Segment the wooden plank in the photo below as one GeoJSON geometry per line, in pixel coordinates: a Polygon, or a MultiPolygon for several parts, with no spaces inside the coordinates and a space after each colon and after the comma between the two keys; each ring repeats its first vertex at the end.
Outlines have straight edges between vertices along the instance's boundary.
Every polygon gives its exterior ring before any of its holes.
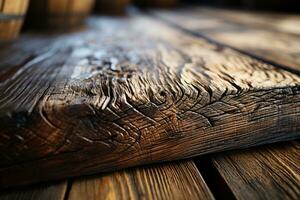
{"type": "Polygon", "coordinates": [[[191,161],[183,161],[185,162],[172,163],[146,167],[141,167],[133,169],[129,169],[105,175],[101,177],[96,177],[88,179],[77,180],[73,184],[70,191],[69,198],[70,200],[83,199],[81,200],[98,199],[125,199],[130,199],[134,200],[143,199],[201,199],[214,199],[214,198],[194,163],[191,161]]]}
{"type": "MultiPolygon", "coordinates": [[[[5,187],[41,181],[101,172],[149,163],[179,159],[215,152],[299,138],[300,122],[300,77],[248,56],[231,49],[188,34],[168,26],[164,23],[146,16],[135,15],[125,19],[97,18],[91,19],[88,29],[72,34],[59,36],[40,51],[31,47],[15,44],[12,53],[27,52],[34,57],[8,76],[4,76],[0,86],[0,186],[5,187]],[[48,172],[36,175],[36,171],[48,172]]],[[[26,35],[24,40],[30,43],[39,43],[40,38],[26,35]]],[[[9,57],[0,57],[4,64],[9,57]]]]}
{"type": "Polygon", "coordinates": [[[273,32],[279,32],[286,33],[292,35],[296,35],[300,36],[300,15],[298,14],[279,13],[273,12],[252,11],[225,9],[214,8],[202,7],[198,7],[194,10],[198,12],[204,13],[210,16],[218,16],[218,18],[222,18],[225,22],[238,24],[241,25],[245,25],[252,28],[261,28],[269,30],[273,32]]]}
{"type": "Polygon", "coordinates": [[[286,66],[299,72],[300,70],[300,58],[299,54],[300,50],[300,16],[280,15],[274,15],[259,13],[254,14],[245,12],[245,13],[220,9],[198,8],[190,8],[177,11],[163,11],[155,12],[156,15],[170,22],[180,26],[190,31],[201,34],[231,46],[248,52],[254,55],[286,66]]]}
{"type": "Polygon", "coordinates": [[[37,199],[48,200],[64,200],[64,199],[66,192],[67,186],[67,182],[61,182],[59,183],[45,184],[37,186],[32,186],[32,187],[13,190],[1,192],[0,195],[0,200],[27,200],[31,199],[33,200],[37,199]]]}
{"type": "Polygon", "coordinates": [[[214,164],[237,198],[238,199],[295,199],[295,200],[300,198],[300,146],[299,142],[290,142],[283,144],[276,144],[264,147],[254,150],[236,151],[219,155],[213,159],[214,164]]]}

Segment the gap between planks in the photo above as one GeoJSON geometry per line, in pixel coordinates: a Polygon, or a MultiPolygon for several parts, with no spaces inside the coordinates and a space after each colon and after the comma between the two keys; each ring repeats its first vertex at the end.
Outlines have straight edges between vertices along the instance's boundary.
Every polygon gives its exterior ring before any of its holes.
{"type": "Polygon", "coordinates": [[[234,151],[220,154],[212,159],[215,166],[237,199],[241,200],[254,199],[263,199],[278,200],[282,199],[291,200],[296,200],[300,199],[300,145],[298,141],[294,141],[292,142],[275,144],[263,146],[257,149],[234,151]]]}
{"type": "Polygon", "coordinates": [[[60,200],[65,199],[151,199],[200,199],[213,199],[213,195],[218,199],[237,199],[241,200],[252,199],[299,199],[300,195],[300,170],[299,166],[300,156],[300,149],[299,142],[294,141],[292,142],[282,143],[269,145],[254,149],[227,152],[217,155],[210,155],[195,159],[196,165],[192,161],[185,161],[134,168],[99,176],[87,177],[70,181],[68,185],[64,182],[48,186],[46,185],[27,189],[13,190],[4,194],[0,195],[0,200],[45,199],[56,199],[60,200]],[[204,174],[204,179],[200,175],[204,174]],[[196,167],[199,167],[200,173],[196,167]]]}
{"type": "Polygon", "coordinates": [[[78,199],[83,200],[104,199],[109,200],[120,199],[130,199],[134,200],[143,199],[172,199],[176,200],[187,199],[206,199],[210,200],[215,199],[207,186],[193,161],[180,161],[182,162],[177,162],[154,165],[123,170],[117,172],[106,174],[99,176],[87,177],[79,179],[73,181],[69,181],[68,188],[66,182],[46,187],[39,187],[20,191],[16,190],[0,195],[0,200],[44,199],[42,200],[74,200],[78,199]]]}

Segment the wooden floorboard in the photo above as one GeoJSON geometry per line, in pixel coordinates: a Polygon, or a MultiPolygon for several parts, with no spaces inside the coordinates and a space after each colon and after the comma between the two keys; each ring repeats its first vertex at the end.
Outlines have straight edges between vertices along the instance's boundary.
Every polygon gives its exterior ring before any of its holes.
{"type": "Polygon", "coordinates": [[[214,199],[211,193],[195,165],[192,161],[185,161],[176,163],[163,164],[152,166],[129,169],[113,173],[98,177],[91,178],[87,178],[75,181],[72,185],[69,196],[69,200],[74,200],[79,199],[83,200],[98,199],[117,199],[121,200],[130,199],[134,200],[143,199],[168,199],[172,200],[195,199],[214,199]]]}
{"type": "Polygon", "coordinates": [[[238,49],[251,53],[252,55],[260,57],[291,68],[300,72],[300,58],[299,54],[300,50],[300,15],[291,15],[263,13],[251,13],[222,9],[216,9],[196,7],[196,8],[183,9],[172,11],[165,11],[153,12],[159,17],[193,32],[201,34],[238,49]]]}
{"type": "Polygon", "coordinates": [[[18,41],[0,52],[0,68],[9,66],[5,73],[0,76],[0,188],[68,177],[90,174],[150,163],[179,159],[210,153],[299,138],[300,122],[300,77],[296,75],[221,45],[216,44],[172,27],[151,16],[136,14],[124,19],[99,17],[90,18],[87,29],[79,32],[55,36],[25,35],[18,41]],[[22,61],[9,58],[8,54],[22,56],[22,61]],[[36,171],[48,172],[37,174],[36,171]]]}
{"type": "Polygon", "coordinates": [[[300,147],[299,142],[292,142],[281,144],[275,144],[259,148],[259,149],[240,151],[236,151],[225,153],[213,158],[213,163],[226,182],[228,186],[232,191],[237,199],[270,199],[274,200],[281,199],[292,199],[296,200],[300,198],[300,147]]]}

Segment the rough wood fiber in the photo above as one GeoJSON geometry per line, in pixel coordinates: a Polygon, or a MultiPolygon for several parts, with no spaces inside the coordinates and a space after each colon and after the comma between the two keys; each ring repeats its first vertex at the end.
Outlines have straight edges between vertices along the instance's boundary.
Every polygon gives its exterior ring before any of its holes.
{"type": "Polygon", "coordinates": [[[197,8],[191,9],[185,9],[173,11],[157,12],[155,14],[166,20],[191,31],[205,35],[218,41],[248,52],[260,57],[264,58],[289,67],[300,72],[300,58],[299,54],[300,50],[300,16],[280,15],[255,14],[243,13],[219,9],[197,8]]]}
{"type": "Polygon", "coordinates": [[[60,182],[62,183],[51,184],[36,186],[29,188],[25,188],[16,190],[12,190],[8,192],[1,192],[0,195],[0,200],[64,200],[65,192],[66,194],[67,183],[65,182],[60,182]]]}
{"type": "Polygon", "coordinates": [[[177,200],[189,199],[214,199],[214,198],[206,185],[201,175],[193,162],[189,161],[175,163],[158,165],[154,166],[135,168],[113,173],[100,177],[75,181],[72,185],[70,192],[69,199],[71,200],[82,199],[80,200],[104,199],[111,200],[115,199],[124,200],[129,199],[133,200],[146,199],[168,199],[172,200],[179,199],[177,200]]]}
{"type": "Polygon", "coordinates": [[[279,199],[293,199],[298,200],[300,197],[300,146],[298,141],[282,144],[275,144],[271,146],[262,147],[256,150],[238,151],[223,154],[213,159],[214,164],[237,198],[238,199],[270,199],[274,200],[279,199]]]}
{"type": "Polygon", "coordinates": [[[8,62],[9,69],[1,75],[0,92],[0,186],[4,187],[66,177],[89,174],[143,164],[184,158],[208,153],[252,146],[284,140],[299,138],[300,120],[300,105],[299,76],[289,73],[225,47],[218,46],[203,39],[186,34],[154,19],[137,15],[127,19],[91,18],[88,30],[78,33],[48,39],[27,35],[20,41],[0,52],[1,68],[5,68],[8,62]],[[5,56],[8,52],[21,58],[17,61],[5,56]],[[37,174],[37,170],[46,172],[37,174]]]}

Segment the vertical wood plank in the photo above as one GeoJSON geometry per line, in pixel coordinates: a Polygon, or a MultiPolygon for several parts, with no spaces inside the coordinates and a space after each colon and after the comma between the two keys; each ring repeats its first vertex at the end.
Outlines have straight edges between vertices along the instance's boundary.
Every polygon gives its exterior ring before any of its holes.
{"type": "Polygon", "coordinates": [[[300,146],[299,142],[289,142],[291,143],[269,145],[268,147],[262,147],[258,150],[242,151],[236,151],[220,155],[214,158],[213,162],[217,169],[228,185],[234,194],[238,199],[270,199],[274,200],[279,199],[300,199],[300,146]]]}
{"type": "Polygon", "coordinates": [[[4,8],[5,0],[0,0],[0,12],[4,11],[4,8]]]}
{"type": "Polygon", "coordinates": [[[84,200],[97,199],[144,199],[215,199],[206,185],[201,175],[192,161],[186,161],[170,164],[166,164],[149,167],[142,167],[133,169],[129,169],[95,178],[79,180],[74,182],[70,191],[69,199],[72,200],[80,199],[84,200]]]}

